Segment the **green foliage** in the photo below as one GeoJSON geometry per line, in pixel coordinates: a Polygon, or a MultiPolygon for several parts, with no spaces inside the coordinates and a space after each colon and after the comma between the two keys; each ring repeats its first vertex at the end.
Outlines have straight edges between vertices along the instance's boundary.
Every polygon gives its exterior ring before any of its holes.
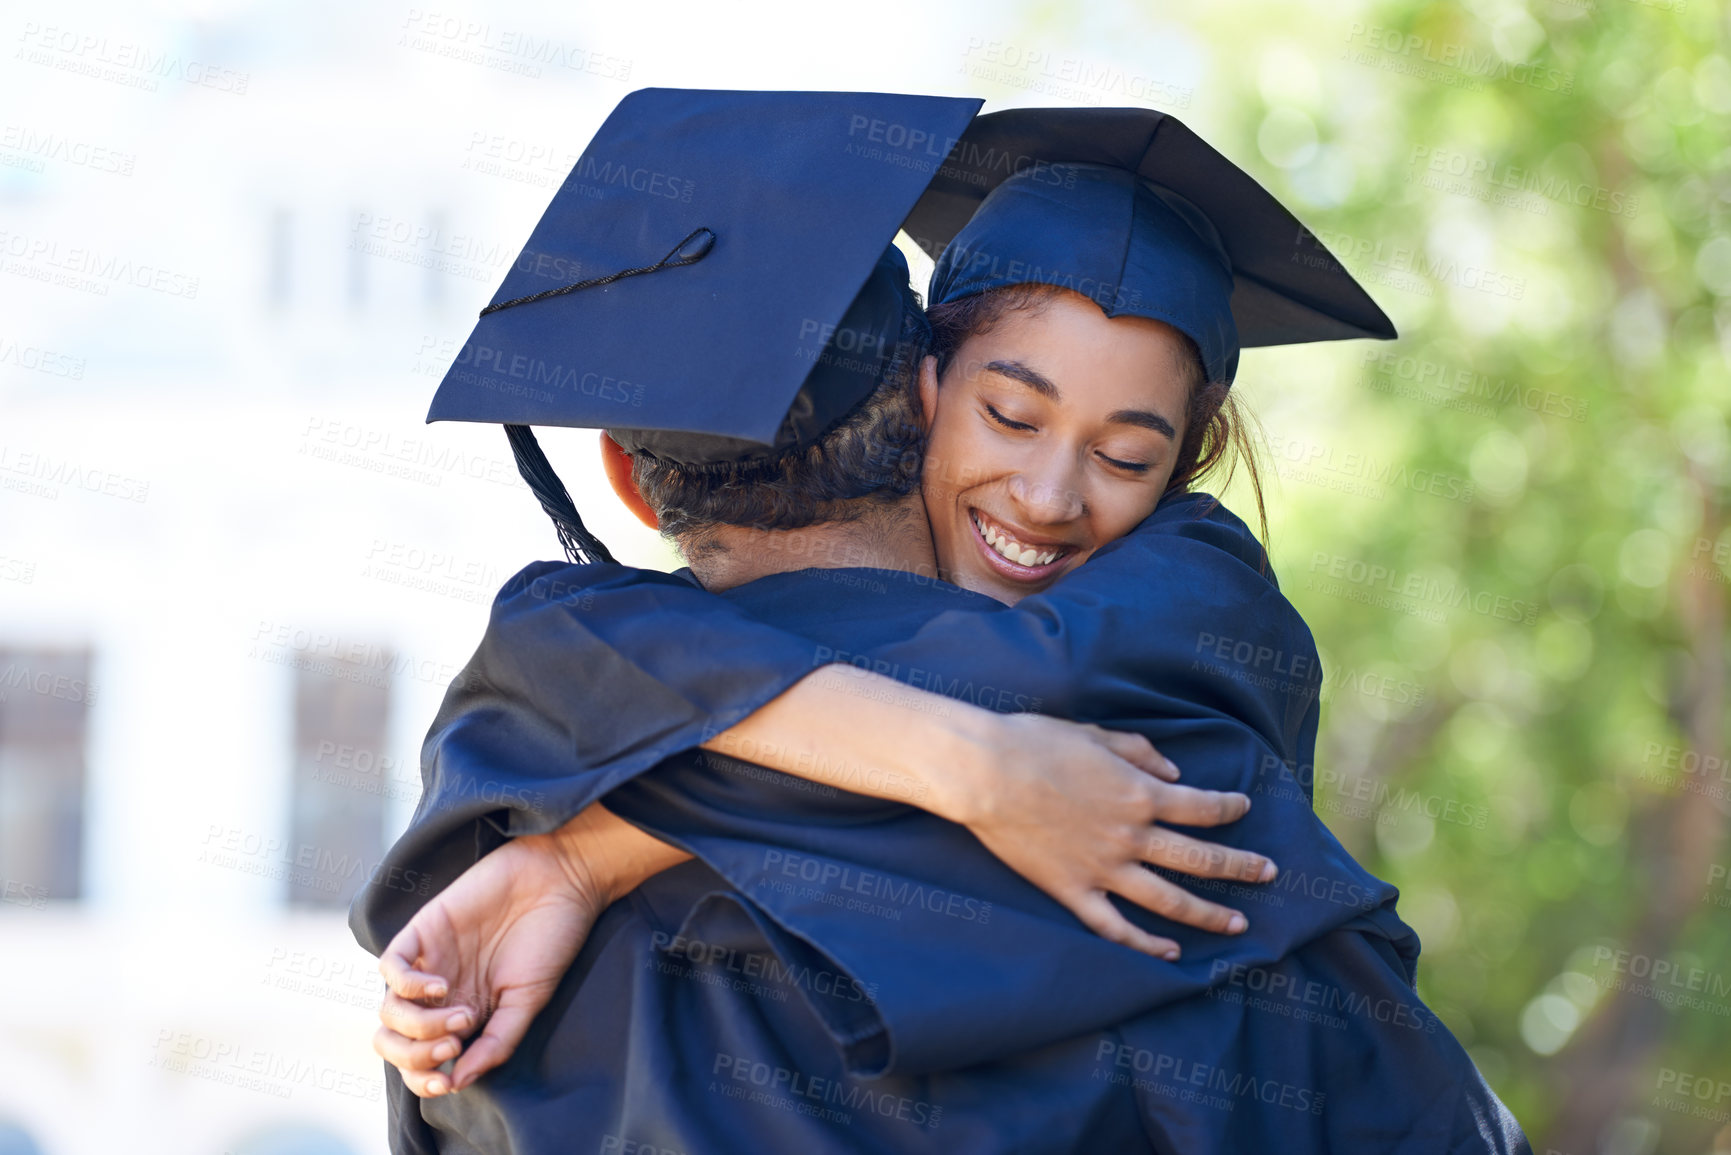
{"type": "MultiPolygon", "coordinates": [[[[1272,547],[1283,585],[1314,629],[1329,673],[1317,778],[1317,806],[1346,845],[1403,891],[1402,910],[1426,943],[1420,985],[1541,1148],[1597,1101],[1607,1115],[1592,1139],[1637,1152],[1731,1149],[1731,1099],[1675,1093],[1682,1075],[1731,1081],[1731,848],[1724,839],[1731,789],[1723,732],[1723,614],[1731,556],[1725,520],[1731,400],[1731,73],[1718,6],[1694,0],[1407,4],[1387,1],[1355,14],[1267,5],[1254,21],[1227,5],[1206,36],[1220,54],[1203,107],[1183,114],[1293,206],[1396,319],[1399,341],[1249,353],[1240,379],[1268,431],[1272,547]],[[1635,1006],[1647,1033],[1599,1038],[1590,1025],[1614,1001],[1618,951],[1646,942],[1675,967],[1700,1004],[1635,1006]]],[[[1250,500],[1240,483],[1227,500],[1241,510],[1250,500]]]]}

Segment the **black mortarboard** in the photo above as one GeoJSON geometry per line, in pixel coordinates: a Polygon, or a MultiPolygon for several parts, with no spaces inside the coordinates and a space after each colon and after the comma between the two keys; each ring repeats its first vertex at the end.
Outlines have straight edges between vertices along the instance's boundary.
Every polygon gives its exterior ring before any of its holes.
{"type": "Polygon", "coordinates": [[[1210,381],[1231,382],[1241,347],[1395,335],[1393,324],[1319,240],[1256,181],[1170,115],[1147,109],[1022,109],[991,113],[974,121],[905,225],[910,234],[937,260],[927,305],[945,303],[989,289],[1028,282],[1059,285],[1092,298],[1109,316],[1134,315],[1165,321],[1197,341],[1210,381]]]}
{"type": "Polygon", "coordinates": [[[900,337],[907,278],[905,263],[887,246],[981,103],[977,100],[869,93],[756,92],[649,89],[629,94],[605,121],[557,193],[437,390],[427,419],[496,422],[506,425],[521,472],[558,526],[568,552],[611,561],[606,549],[589,534],[527,426],[535,424],[609,429],[629,449],[691,464],[766,454],[814,440],[869,395],[900,337]]]}

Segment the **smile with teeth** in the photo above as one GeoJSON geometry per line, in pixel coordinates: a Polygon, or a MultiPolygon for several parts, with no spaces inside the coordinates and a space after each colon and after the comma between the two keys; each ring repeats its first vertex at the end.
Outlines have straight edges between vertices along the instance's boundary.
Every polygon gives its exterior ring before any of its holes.
{"type": "Polygon", "coordinates": [[[1049,564],[1068,551],[1064,546],[1053,546],[1039,548],[1021,543],[1006,531],[987,519],[977,510],[971,510],[970,515],[982,538],[1001,556],[1013,563],[1026,567],[1037,567],[1049,564]]]}

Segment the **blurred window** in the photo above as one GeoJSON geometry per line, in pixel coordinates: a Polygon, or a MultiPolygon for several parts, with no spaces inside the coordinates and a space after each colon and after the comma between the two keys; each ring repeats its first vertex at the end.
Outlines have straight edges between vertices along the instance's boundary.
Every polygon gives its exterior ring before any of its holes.
{"type": "Polygon", "coordinates": [[[389,653],[379,663],[365,664],[335,661],[297,670],[289,895],[291,905],[345,909],[382,857],[386,790],[390,789],[389,758],[385,756],[389,715],[389,653]]]}
{"type": "Polygon", "coordinates": [[[76,899],[81,895],[87,727],[95,691],[88,680],[92,660],[88,650],[0,649],[0,901],[31,906],[45,899],[76,899]]]}

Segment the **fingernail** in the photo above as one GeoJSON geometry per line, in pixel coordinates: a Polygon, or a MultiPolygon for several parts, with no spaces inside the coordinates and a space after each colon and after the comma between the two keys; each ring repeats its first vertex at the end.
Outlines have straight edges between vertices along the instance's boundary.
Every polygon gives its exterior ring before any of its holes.
{"type": "Polygon", "coordinates": [[[447,1086],[445,1082],[442,1078],[435,1078],[430,1080],[427,1085],[427,1090],[430,1095],[441,1095],[446,1092],[447,1086]]]}
{"type": "Polygon", "coordinates": [[[446,1040],[435,1047],[432,1052],[432,1058],[437,1062],[444,1062],[459,1054],[460,1047],[458,1043],[452,1040],[446,1040]]]}
{"type": "Polygon", "coordinates": [[[1176,948],[1170,948],[1162,957],[1167,961],[1173,962],[1178,961],[1181,952],[1176,948]]]}
{"type": "Polygon", "coordinates": [[[1165,759],[1166,765],[1171,774],[1175,777],[1179,776],[1180,771],[1177,765],[1169,759],[1165,759]]]}
{"type": "Polygon", "coordinates": [[[446,1025],[448,1030],[454,1032],[460,1032],[467,1028],[468,1020],[468,1012],[458,1012],[448,1017],[446,1025]]]}
{"type": "Polygon", "coordinates": [[[1242,933],[1247,927],[1247,921],[1241,913],[1234,913],[1231,917],[1227,925],[1227,933],[1232,934],[1242,933]]]}
{"type": "Polygon", "coordinates": [[[1271,860],[1265,862],[1259,877],[1259,881],[1265,883],[1273,881],[1278,876],[1278,866],[1271,860]]]}
{"type": "Polygon", "coordinates": [[[442,983],[433,983],[428,986],[427,993],[430,998],[441,999],[447,994],[447,987],[442,983]]]}

